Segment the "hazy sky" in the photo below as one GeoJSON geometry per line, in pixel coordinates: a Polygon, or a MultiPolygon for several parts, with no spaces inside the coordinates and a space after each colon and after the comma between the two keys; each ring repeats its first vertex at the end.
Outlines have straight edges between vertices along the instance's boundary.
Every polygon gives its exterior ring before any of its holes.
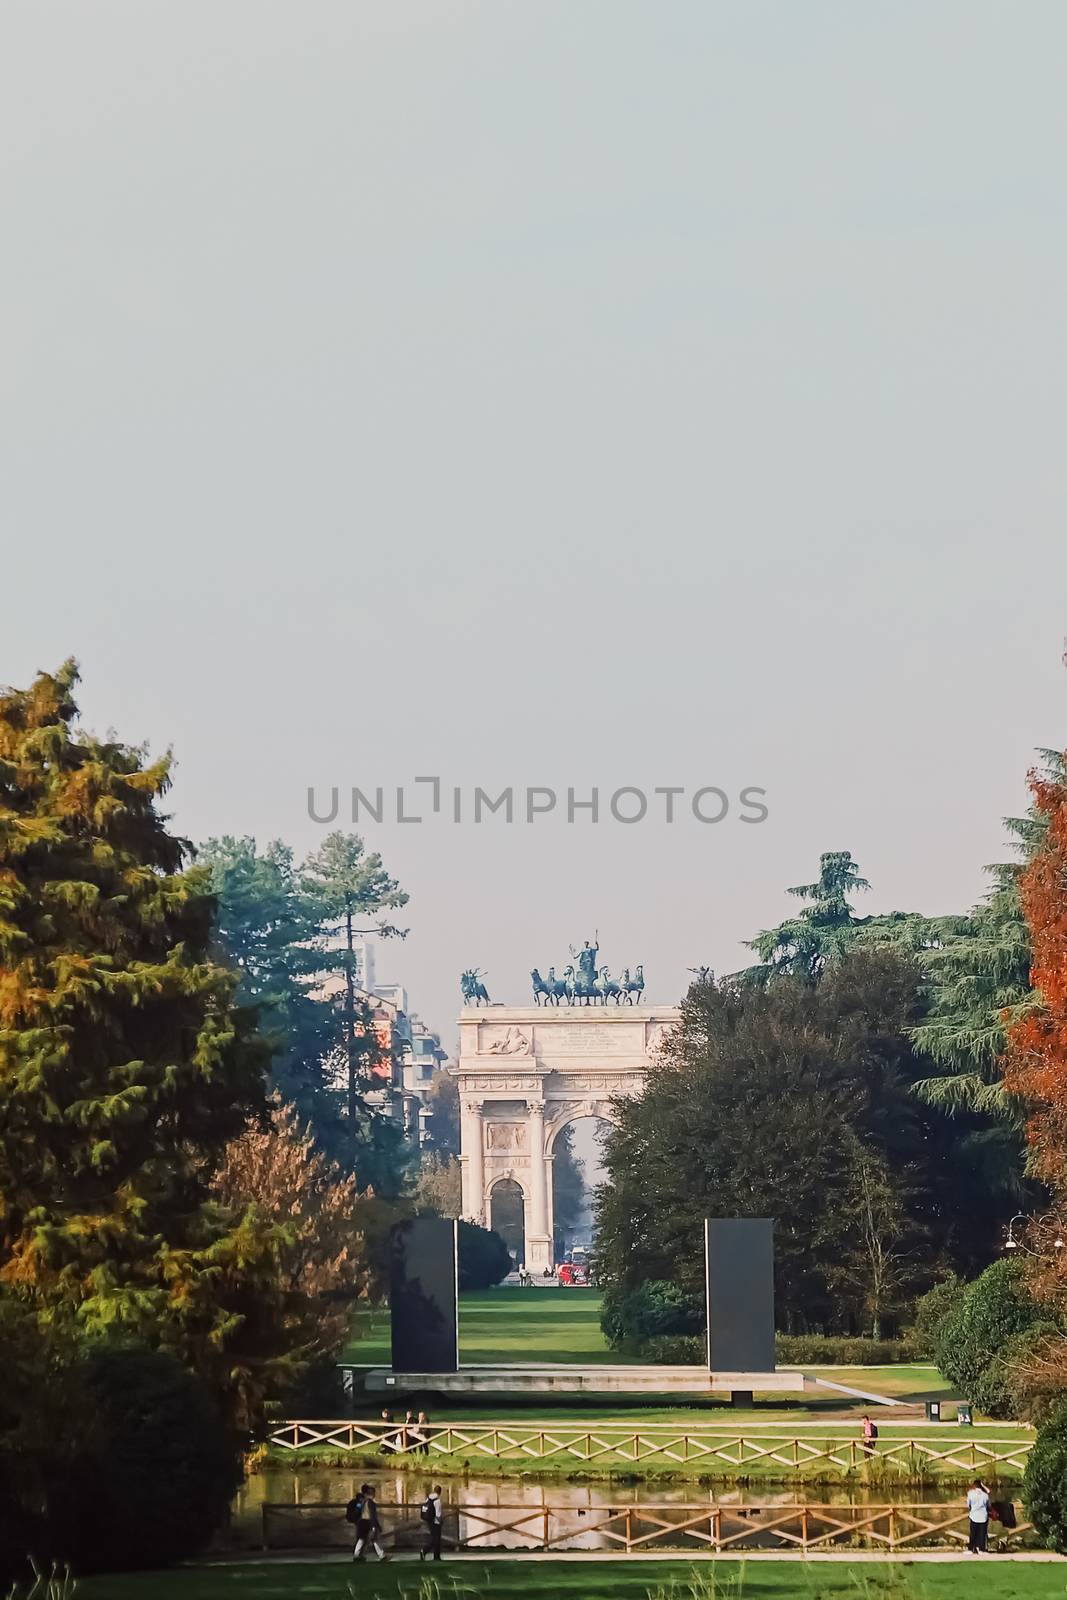
{"type": "Polygon", "coordinates": [[[767,822],[516,822],[385,824],[365,830],[410,892],[410,938],[379,961],[451,1043],[461,967],[483,966],[494,999],[525,1000],[529,967],[558,964],[596,925],[611,969],[643,960],[652,999],[675,1000],[689,965],[740,966],[743,940],[791,909],[784,887],[813,877],[821,850],[851,848],[875,886],[862,909],[960,910],[982,892],[981,865],[1001,855],[1000,816],[1021,807],[1032,747],[1067,742],[1062,636],[1067,629],[1067,189],[1067,9],[1060,0],[733,0],[374,0],[140,0],[121,3],[0,2],[0,490],[4,549],[0,679],[18,683],[76,653],[87,721],[177,752],[176,824],[193,839],[226,831],[314,846],[305,789],[390,786],[435,774],[450,788],[670,786],[767,789],[767,822]]]}

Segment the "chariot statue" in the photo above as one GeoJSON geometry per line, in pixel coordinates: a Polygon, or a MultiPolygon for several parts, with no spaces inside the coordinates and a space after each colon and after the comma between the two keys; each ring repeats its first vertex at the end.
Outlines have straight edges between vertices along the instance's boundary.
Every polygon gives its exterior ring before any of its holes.
{"type": "Polygon", "coordinates": [[[592,942],[586,940],[580,951],[570,946],[571,962],[563,968],[563,978],[557,978],[555,966],[549,967],[546,978],[536,966],[530,973],[534,1004],[539,1005],[581,1004],[630,1004],[639,1003],[645,986],[642,966],[638,964],[632,977],[630,968],[624,968],[620,980],[613,979],[607,966],[598,967],[599,945],[597,934],[592,942]]]}

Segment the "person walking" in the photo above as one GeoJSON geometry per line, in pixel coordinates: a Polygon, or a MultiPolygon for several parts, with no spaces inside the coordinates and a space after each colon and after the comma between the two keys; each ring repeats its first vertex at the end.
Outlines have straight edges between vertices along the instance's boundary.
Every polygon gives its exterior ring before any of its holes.
{"type": "Polygon", "coordinates": [[[969,1522],[969,1534],[968,1549],[971,1554],[983,1553],[987,1552],[990,1505],[990,1493],[980,1478],[976,1478],[967,1494],[967,1506],[969,1522]]]}
{"type": "Polygon", "coordinates": [[[365,1561],[365,1550],[368,1544],[372,1545],[377,1554],[379,1561],[387,1560],[380,1538],[382,1528],[376,1504],[374,1487],[363,1483],[360,1492],[361,1505],[359,1517],[356,1524],[357,1537],[353,1553],[353,1561],[365,1561]]]}
{"type": "Polygon", "coordinates": [[[425,1561],[429,1554],[434,1561],[442,1560],[443,1505],[442,1486],[436,1485],[422,1504],[420,1514],[426,1527],[426,1541],[424,1547],[420,1552],[420,1561],[425,1561]]]}
{"type": "Polygon", "coordinates": [[[864,1414],[862,1421],[863,1452],[868,1456],[874,1456],[876,1442],[878,1438],[878,1428],[869,1415],[864,1414]]]}

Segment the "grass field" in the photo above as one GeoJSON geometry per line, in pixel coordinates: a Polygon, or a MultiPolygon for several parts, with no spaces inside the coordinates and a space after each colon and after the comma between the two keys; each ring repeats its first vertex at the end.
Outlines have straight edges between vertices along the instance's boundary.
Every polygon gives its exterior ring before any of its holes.
{"type": "MultiPolygon", "coordinates": [[[[547,1362],[618,1363],[621,1357],[608,1347],[600,1327],[600,1296],[596,1290],[507,1289],[465,1294],[460,1299],[460,1360],[466,1364],[547,1362]]],[[[389,1315],[384,1311],[372,1315],[361,1338],[349,1345],[345,1359],[361,1363],[389,1364],[389,1315]]]]}
{"type": "Polygon", "coordinates": [[[448,1562],[431,1575],[408,1563],[354,1567],[339,1563],[245,1564],[95,1578],[78,1585],[78,1600],[293,1600],[447,1600],[665,1600],[1046,1600],[1065,1595],[1065,1567],[1002,1562],[991,1558],[940,1564],[807,1564],[782,1562],[718,1563],[609,1561],[592,1563],[448,1562]]]}
{"type": "MultiPolygon", "coordinates": [[[[508,1289],[462,1295],[460,1301],[460,1353],[463,1364],[570,1362],[586,1368],[619,1363],[622,1358],[607,1345],[600,1327],[600,1297],[596,1290],[508,1289]]],[[[831,1392],[789,1400],[775,1395],[750,1413],[732,1409],[726,1399],[673,1402],[666,1396],[607,1404],[602,1400],[570,1397],[556,1401],[543,1395],[521,1400],[488,1400],[482,1405],[443,1403],[437,1409],[458,1420],[516,1420],[550,1413],[554,1420],[682,1423],[689,1417],[711,1418],[739,1427],[754,1422],[795,1422],[802,1418],[832,1420],[835,1413],[854,1413],[862,1401],[831,1392]]],[[[819,1376],[847,1386],[917,1404],[926,1399],[949,1399],[950,1390],[933,1367],[913,1363],[879,1367],[810,1369],[819,1376]]],[[[380,1310],[369,1317],[360,1338],[349,1344],[344,1359],[360,1364],[389,1365],[389,1312],[380,1310]]]]}
{"type": "MultiPolygon", "coordinates": [[[[632,1360],[609,1348],[600,1326],[601,1296],[593,1289],[518,1289],[508,1288],[465,1294],[459,1298],[460,1358],[462,1364],[574,1363],[584,1366],[618,1364],[632,1360]]],[[[940,1398],[948,1392],[934,1368],[916,1363],[880,1367],[817,1369],[821,1374],[850,1385],[910,1399],[940,1398]]],[[[389,1311],[381,1310],[369,1314],[359,1337],[348,1344],[344,1359],[358,1364],[389,1365],[389,1311]]]]}
{"type": "MultiPolygon", "coordinates": [[[[784,1438],[794,1433],[822,1449],[835,1439],[857,1437],[864,1400],[830,1390],[795,1397],[757,1396],[753,1408],[734,1409],[726,1397],[672,1399],[669,1395],[608,1399],[602,1396],[499,1396],[472,1405],[469,1397],[421,1396],[435,1423],[501,1422],[520,1430],[571,1424],[614,1431],[664,1425],[691,1432],[711,1427],[740,1435],[772,1429],[784,1438]]],[[[569,1362],[588,1368],[621,1360],[607,1345],[600,1328],[600,1295],[594,1290],[508,1289],[463,1295],[460,1302],[461,1361],[470,1364],[569,1362]]],[[[918,1408],[925,1399],[941,1399],[946,1420],[955,1417],[949,1388],[933,1366],[916,1363],[860,1368],[811,1368],[812,1374],[856,1390],[890,1397],[912,1410],[895,1413],[868,1405],[880,1424],[884,1447],[901,1438],[936,1440],[945,1448],[984,1436],[1009,1441],[1027,1438],[1029,1430],[1008,1423],[960,1437],[950,1421],[928,1425],[918,1408]]],[[[814,1463],[803,1471],[790,1471],[774,1461],[747,1463],[738,1469],[723,1461],[697,1457],[683,1463],[652,1455],[636,1469],[626,1452],[603,1454],[590,1467],[562,1453],[548,1460],[498,1461],[476,1448],[439,1458],[441,1472],[462,1472],[466,1466],[487,1476],[510,1476],[522,1470],[544,1478],[635,1471],[642,1476],[785,1479],[835,1482],[843,1473],[834,1463],[814,1463]]],[[[360,1363],[389,1364],[388,1312],[379,1312],[370,1318],[361,1338],[349,1347],[345,1358],[360,1363]]],[[[930,1469],[901,1462],[896,1467],[856,1465],[861,1480],[875,1482],[880,1473],[921,1481],[930,1469]]],[[[298,1459],[344,1465],[361,1459],[330,1449],[307,1449],[298,1459]]],[[[376,1417],[381,1401],[375,1395],[359,1405],[361,1415],[376,1417]]],[[[293,1454],[272,1450],[271,1462],[293,1464],[293,1454]]],[[[952,1463],[941,1470],[957,1476],[965,1469],[952,1463]]]]}

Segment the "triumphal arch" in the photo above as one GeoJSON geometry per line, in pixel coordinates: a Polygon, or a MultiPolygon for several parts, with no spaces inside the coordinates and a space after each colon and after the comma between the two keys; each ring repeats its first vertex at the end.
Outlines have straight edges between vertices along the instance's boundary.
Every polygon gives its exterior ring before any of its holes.
{"type": "Polygon", "coordinates": [[[570,989],[552,997],[535,971],[535,997],[544,1003],[519,1008],[487,1002],[467,1004],[459,1019],[460,1052],[457,1072],[461,1119],[462,1208],[464,1217],[486,1227],[490,1224],[493,1190],[503,1184],[519,1186],[523,1203],[526,1265],[537,1272],[553,1263],[552,1167],[554,1143],[564,1126],[584,1116],[612,1120],[612,1099],[639,1093],[649,1067],[680,1015],[679,1008],[643,1004],[641,995],[611,994],[611,977],[591,980],[599,995],[575,993],[581,975],[567,981],[570,989]]]}

